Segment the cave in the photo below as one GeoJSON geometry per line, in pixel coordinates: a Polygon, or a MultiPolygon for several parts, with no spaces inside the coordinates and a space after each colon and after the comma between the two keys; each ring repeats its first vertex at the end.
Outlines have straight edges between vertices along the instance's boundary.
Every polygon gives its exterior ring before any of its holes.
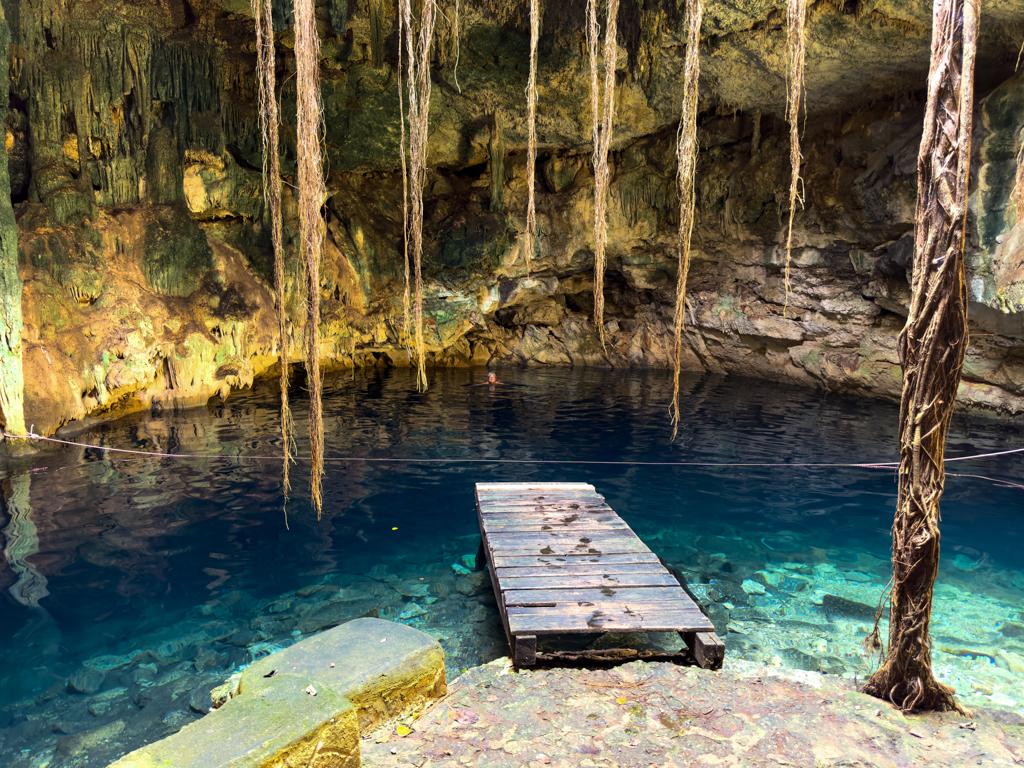
{"type": "MultiPolygon", "coordinates": [[[[411,9],[416,25],[430,8],[438,13],[423,67],[430,90],[421,185],[422,249],[407,238],[410,86],[400,0],[325,0],[314,5],[324,193],[303,206],[296,17],[292,2],[268,1],[280,130],[281,295],[277,295],[254,20],[261,3],[236,0],[119,0],[107,3],[4,0],[0,36],[9,64],[0,222],[2,539],[0,658],[16,666],[19,645],[44,676],[14,682],[0,698],[0,762],[15,768],[107,765],[208,713],[213,685],[303,637],[361,618],[390,619],[443,635],[450,693],[460,664],[485,682],[504,643],[489,590],[473,567],[475,521],[444,523],[447,508],[471,505],[476,468],[509,482],[582,473],[624,514],[642,506],[637,534],[667,559],[738,659],[812,674],[856,676],[851,638],[877,618],[869,603],[883,592],[894,489],[852,471],[893,479],[904,377],[899,340],[913,305],[919,154],[928,106],[934,8],[923,0],[808,0],[801,98],[793,116],[786,0],[704,0],[698,46],[689,41],[686,0],[626,0],[598,3],[594,98],[615,112],[601,128],[592,103],[586,1],[538,3],[534,46],[529,0],[424,0],[411,9]],[[701,504],[708,494],[708,528],[679,528],[659,509],[701,504]],[[677,178],[687,114],[696,133],[688,194],[677,178]],[[47,734],[31,724],[51,699],[72,711],[47,734]],[[306,208],[316,214],[319,275],[308,278],[306,208]],[[845,493],[853,510],[818,547],[810,523],[844,515],[845,493]],[[191,629],[185,641],[158,632],[168,616],[191,629]],[[307,411],[327,436],[311,456],[307,411]],[[127,701],[150,719],[140,724],[116,708],[127,701]],[[687,54],[697,51],[700,77],[688,82],[687,54]],[[425,496],[433,523],[410,511],[425,496]],[[730,466],[745,488],[728,490],[730,466]]],[[[1024,616],[1006,602],[1024,590],[1020,524],[999,516],[1021,506],[1016,476],[1024,394],[1024,6],[1016,0],[983,0],[980,11],[963,244],[967,336],[948,453],[960,457],[1004,455],[950,483],[952,548],[943,551],[946,610],[960,599],[982,618],[979,640],[944,622],[934,649],[972,708],[1003,707],[1009,728],[1024,725],[1024,699],[1007,692],[1024,671],[1024,616]],[[976,521],[1004,528],[1005,540],[974,530],[976,521]]],[[[642,677],[629,665],[591,680],[629,701],[590,719],[633,718],[639,734],[573,743],[573,760],[635,748],[653,721],[673,740],[697,710],[639,703],[642,677]]],[[[363,745],[364,761],[392,759],[388,743],[432,749],[396,715],[388,739],[363,745]]],[[[568,759],[534,734],[515,755],[525,763],[568,759]]],[[[812,746],[783,730],[771,753],[804,760],[812,746]]],[[[1008,731],[990,732],[992,750],[1024,760],[1008,731]]],[[[451,719],[461,728],[479,714],[465,701],[451,719]]]]}

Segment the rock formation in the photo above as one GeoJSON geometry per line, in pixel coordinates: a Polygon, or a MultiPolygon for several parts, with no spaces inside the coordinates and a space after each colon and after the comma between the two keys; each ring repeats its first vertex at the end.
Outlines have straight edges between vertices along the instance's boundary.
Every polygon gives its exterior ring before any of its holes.
{"type": "MultiPolygon", "coordinates": [[[[46,434],[75,419],[200,404],[273,371],[277,353],[273,266],[263,200],[253,26],[248,0],[162,0],[70,4],[49,0],[9,0],[11,99],[5,126],[24,313],[25,423],[46,434]]],[[[604,351],[593,323],[593,185],[584,3],[546,4],[538,53],[537,239],[526,275],[526,82],[529,69],[528,3],[463,0],[458,27],[442,18],[435,42],[424,231],[424,328],[428,360],[437,367],[493,363],[671,367],[678,216],[674,142],[681,106],[685,21],[674,3],[622,2],[609,201],[604,351]],[[496,115],[501,115],[501,141],[491,142],[496,115]]],[[[917,153],[929,46],[930,4],[922,0],[818,2],[809,9],[804,147],[805,208],[796,211],[789,311],[783,317],[789,145],[785,114],[785,2],[705,0],[696,205],[683,367],[897,398],[901,389],[895,339],[906,315],[917,153]]],[[[321,275],[321,357],[325,367],[410,364],[402,323],[403,259],[395,11],[379,2],[328,0],[317,5],[326,134],[327,232],[321,275]]],[[[1004,414],[1024,413],[1024,233],[1010,200],[1024,120],[1024,73],[1012,74],[1024,30],[1024,8],[1015,0],[991,0],[983,8],[968,255],[972,335],[960,401],[1004,414]]],[[[291,359],[303,360],[304,301],[299,261],[294,122],[281,126],[291,359]]],[[[294,115],[294,34],[289,3],[274,1],[282,114],[294,115]]]]}

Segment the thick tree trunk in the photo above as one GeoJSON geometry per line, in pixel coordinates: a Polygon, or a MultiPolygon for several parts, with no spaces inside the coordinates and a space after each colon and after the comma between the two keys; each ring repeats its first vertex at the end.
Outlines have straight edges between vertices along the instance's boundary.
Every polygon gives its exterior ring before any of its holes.
{"type": "Polygon", "coordinates": [[[898,339],[904,375],[900,420],[901,453],[897,509],[893,526],[893,583],[890,606],[889,646],[881,666],[866,684],[865,692],[889,700],[904,711],[958,709],[953,689],[938,682],[932,673],[929,634],[933,588],[939,565],[939,504],[944,485],[943,457],[948,423],[961,377],[967,342],[966,288],[963,253],[966,221],[973,99],[973,75],[979,0],[935,0],[928,100],[918,164],[918,196],[911,308],[906,325],[898,339]]]}

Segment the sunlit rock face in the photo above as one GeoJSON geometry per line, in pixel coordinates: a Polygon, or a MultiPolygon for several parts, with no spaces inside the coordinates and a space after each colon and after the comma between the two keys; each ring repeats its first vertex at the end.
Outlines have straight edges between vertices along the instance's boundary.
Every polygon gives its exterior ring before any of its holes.
{"type": "MultiPolygon", "coordinates": [[[[26,423],[45,433],[77,418],[198,405],[273,371],[280,346],[263,201],[252,22],[248,2],[155,0],[89,6],[45,0],[12,0],[5,5],[11,30],[12,108],[6,123],[6,142],[18,228],[25,325],[26,423]]],[[[809,20],[803,207],[797,212],[789,289],[784,282],[788,128],[784,121],[784,2],[706,0],[695,226],[683,366],[896,398],[902,385],[895,340],[907,313],[919,137],[930,34],[930,2],[816,3],[809,20]]],[[[622,3],[608,228],[605,347],[593,323],[593,178],[590,167],[591,124],[581,2],[551,5],[545,15],[539,62],[538,248],[527,273],[524,251],[527,34],[523,4],[466,0],[442,21],[435,46],[428,175],[425,191],[424,320],[429,361],[438,366],[508,364],[669,367],[677,263],[675,133],[681,101],[682,15],[622,3]],[[495,113],[503,120],[502,206],[492,205],[491,148],[495,113]]],[[[331,0],[319,6],[328,188],[326,242],[321,272],[322,358],[328,367],[410,364],[402,298],[404,277],[395,18],[382,19],[383,48],[375,52],[368,3],[331,0]]],[[[1014,0],[991,0],[983,12],[968,254],[972,324],[962,401],[1005,413],[1024,412],[1024,236],[1011,199],[1024,116],[1024,75],[1012,75],[1024,28],[1024,7],[1014,0]]],[[[282,129],[289,354],[300,360],[305,316],[297,249],[294,134],[289,117],[282,129]]],[[[290,3],[275,2],[281,103],[287,116],[295,106],[290,3]]]]}

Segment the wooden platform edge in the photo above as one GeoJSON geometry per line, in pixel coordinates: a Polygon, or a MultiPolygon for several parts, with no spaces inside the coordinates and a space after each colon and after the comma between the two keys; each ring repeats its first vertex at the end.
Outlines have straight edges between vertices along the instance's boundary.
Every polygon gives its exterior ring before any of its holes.
{"type": "Polygon", "coordinates": [[[715,632],[686,632],[681,634],[694,659],[701,668],[715,670],[721,669],[724,663],[725,651],[725,645],[715,632]]]}

